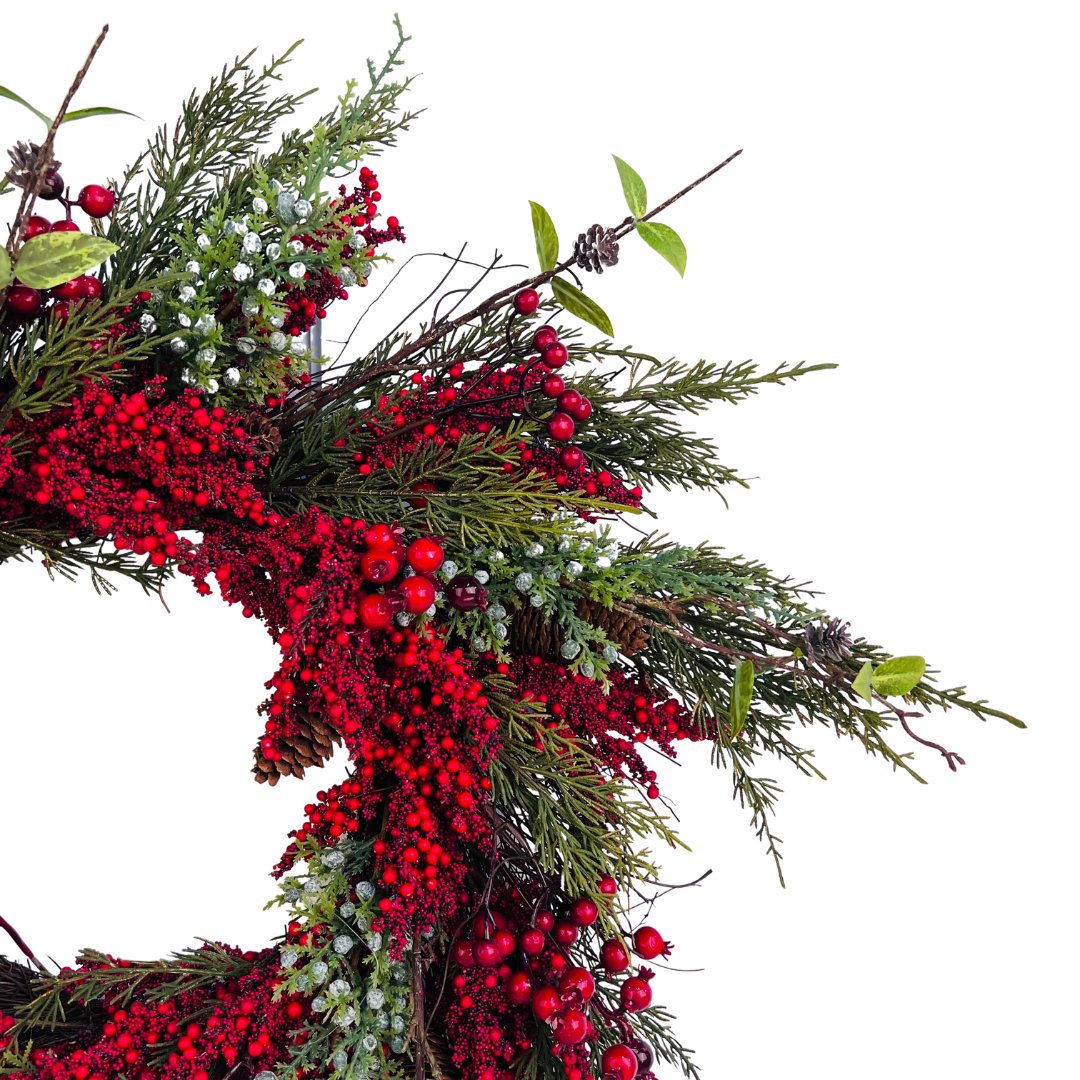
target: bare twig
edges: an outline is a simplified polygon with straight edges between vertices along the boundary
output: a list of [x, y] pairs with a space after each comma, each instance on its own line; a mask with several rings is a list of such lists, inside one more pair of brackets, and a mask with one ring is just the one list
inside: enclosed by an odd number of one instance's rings
[[49, 976], [52, 974], [36, 956], [19, 933], [15, 929], [3, 916], [0, 916], [0, 926], [12, 939], [22, 952], [44, 975]]

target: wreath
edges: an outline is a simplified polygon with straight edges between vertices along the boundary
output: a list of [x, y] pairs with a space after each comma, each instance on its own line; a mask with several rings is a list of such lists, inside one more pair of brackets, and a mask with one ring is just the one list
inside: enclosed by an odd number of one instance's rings
[[[663, 929], [635, 920], [666, 891], [644, 843], [676, 843], [646, 748], [673, 759], [681, 743], [707, 743], [780, 869], [770, 817], [779, 791], [754, 768], [767, 753], [806, 769], [799, 731], [824, 726], [914, 776], [910, 755], [887, 742], [894, 724], [955, 768], [964, 761], [911, 726], [931, 707], [1021, 722], [932, 679], [921, 656], [890, 656], [814, 604], [816, 594], [754, 561], [632, 530], [648, 486], [719, 492], [739, 479], [679, 417], [827, 367], [668, 362], [617, 344], [608, 317], [582, 284], [616, 266], [633, 232], [682, 274], [687, 249], [659, 214], [739, 154], [654, 207], [636, 170], [614, 158], [629, 214], [578, 232], [569, 255], [544, 207], [530, 203], [539, 272], [486, 293], [503, 268], [449, 257], [441, 288], [418, 302], [419, 326], [398, 328], [350, 361], [323, 362], [317, 330], [330, 305], [374, 283], [407, 236], [366, 160], [391, 147], [415, 117], [403, 106], [402, 29], [397, 42], [363, 87], [354, 80], [311, 128], [273, 137], [305, 96], [282, 88], [288, 52], [261, 66], [245, 55], [190, 98], [116, 182], [71, 189], [54, 154], [63, 122], [120, 111], [69, 107], [105, 31], [53, 119], [37, 111], [47, 135], [12, 147], [4, 190], [21, 193], [0, 263], [0, 560], [38, 558], [52, 574], [87, 572], [99, 590], [128, 577], [153, 594], [175, 572], [260, 621], [280, 650], [254, 752], [254, 780], [271, 785], [344, 756], [344, 774], [309, 805], [274, 870], [284, 931], [271, 945], [246, 951], [213, 941], [146, 963], [86, 949], [72, 966], [51, 972], [3, 919], [23, 959], [0, 959], [0, 1073], [22, 1080], [188, 1080], [398, 1077], [652, 1080], [656, 1059], [698, 1075], [650, 981], [671, 946]], [[458, 272], [475, 274], [464, 288], [447, 283]]]

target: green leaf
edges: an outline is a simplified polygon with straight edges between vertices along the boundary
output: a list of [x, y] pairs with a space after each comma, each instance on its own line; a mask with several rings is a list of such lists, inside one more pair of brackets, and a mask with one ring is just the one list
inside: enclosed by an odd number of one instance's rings
[[142, 119], [139, 115], [125, 110], [108, 107], [90, 107], [66, 112], [61, 123], [99, 116], [110, 115], [122, 115]]
[[920, 656], [905, 656], [890, 658], [879, 665], [870, 679], [874, 689], [883, 696], [901, 696], [908, 693], [917, 685], [924, 675], [926, 666], [924, 658]]
[[567, 311], [588, 323], [596, 327], [609, 337], [613, 336], [613, 329], [608, 315], [592, 300], [579, 289], [562, 279], [554, 278], [551, 282], [555, 298]]
[[647, 210], [647, 198], [645, 185], [639, 174], [623, 160], [616, 155], [612, 155], [616, 164], [621, 181], [624, 195], [628, 207], [635, 218], [643, 216]]
[[868, 703], [872, 703], [871, 683], [873, 668], [871, 661], [867, 660], [862, 666], [858, 674], [852, 684], [852, 689]]
[[668, 226], [654, 222], [637, 222], [635, 226], [640, 236], [655, 250], [661, 255], [683, 276], [685, 272], [687, 256], [685, 245], [677, 233]]
[[40, 118], [47, 127], [51, 126], [51, 119], [20, 96], [6, 87], [0, 85], [0, 97], [6, 98], [20, 104]]
[[747, 660], [743, 660], [737, 665], [733, 682], [732, 696], [730, 708], [730, 721], [732, 738], [736, 737], [743, 730], [748, 715], [753, 692], [754, 678], [754, 668], [752, 662]]
[[32, 288], [45, 289], [62, 284], [98, 266], [109, 256], [118, 250], [117, 245], [103, 238], [79, 232], [50, 232], [35, 236], [25, 243], [18, 255], [16, 271], [21, 281]]
[[14, 275], [10, 258], [5, 248], [0, 247], [0, 289], [6, 288], [9, 283], [13, 280]]
[[544, 207], [537, 203], [530, 200], [533, 226], [537, 253], [541, 269], [544, 273], [551, 270], [557, 265], [559, 244], [556, 231], [550, 216]]

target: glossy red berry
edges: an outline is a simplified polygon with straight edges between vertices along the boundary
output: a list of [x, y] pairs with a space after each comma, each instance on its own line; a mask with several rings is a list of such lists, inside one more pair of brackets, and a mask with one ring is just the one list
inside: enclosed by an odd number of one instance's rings
[[453, 961], [462, 967], [469, 967], [474, 965], [475, 961], [475, 957], [472, 942], [465, 939], [460, 939], [455, 944], [452, 951]]
[[50, 231], [52, 223], [47, 219], [38, 215], [33, 215], [28, 219], [24, 233], [24, 239], [28, 240], [37, 235]]
[[641, 926], [635, 932], [633, 938], [635, 952], [644, 959], [653, 959], [661, 955], [666, 956], [670, 953], [670, 945], [655, 928], [648, 926]]
[[495, 967], [502, 961], [502, 955], [495, 941], [491, 939], [475, 941], [473, 948], [477, 964], [482, 967]]
[[550, 436], [557, 441], [567, 441], [573, 436], [575, 428], [573, 419], [564, 412], [556, 412], [547, 420], [547, 429]]
[[645, 980], [637, 976], [632, 976], [623, 983], [620, 989], [620, 1002], [625, 1010], [632, 1013], [640, 1011], [648, 1007], [652, 1000], [652, 989]]
[[73, 220], [60, 220], [52, 224], [51, 231], [55, 232], [76, 231], [81, 231], [78, 225]]
[[561, 410], [569, 414], [573, 415], [583, 399], [578, 391], [571, 389], [566, 389], [559, 397], [557, 401], [557, 407]]
[[560, 945], [567, 946], [574, 944], [577, 940], [579, 935], [578, 927], [569, 921], [561, 920], [554, 927], [553, 935], [555, 939]]
[[617, 939], [613, 938], [604, 942], [600, 951], [601, 964], [609, 974], [619, 974], [627, 970], [630, 965], [630, 956], [624, 945]]
[[591, 898], [580, 898], [571, 905], [570, 918], [575, 924], [581, 927], [591, 926], [596, 922], [599, 912], [598, 906]]
[[516, 1005], [524, 1005], [532, 1000], [533, 990], [530, 978], [526, 972], [514, 972], [506, 982], [507, 995], [512, 1003]]
[[542, 387], [543, 393], [550, 398], [557, 398], [565, 391], [565, 382], [561, 376], [550, 374], [543, 380]]
[[580, 967], [572, 967], [564, 971], [559, 981], [558, 988], [563, 1000], [578, 1004], [589, 1001], [595, 993], [595, 981], [592, 975], [587, 969]]
[[535, 956], [540, 955], [544, 951], [546, 940], [544, 932], [536, 928], [528, 928], [519, 935], [519, 946], [526, 955]]
[[405, 579], [400, 586], [400, 590], [404, 597], [404, 610], [411, 614], [419, 614], [431, 607], [435, 600], [435, 587], [429, 579], [420, 575], [416, 575]]
[[583, 422], [591, 417], [593, 410], [593, 406], [590, 400], [586, 397], [582, 396], [579, 404], [576, 409], [571, 411], [571, 415], [579, 422]]
[[540, 327], [534, 332], [533, 339], [533, 347], [539, 351], [557, 342], [559, 338], [556, 331], [552, 326], [545, 325]]
[[527, 316], [533, 314], [539, 306], [540, 300], [538, 292], [530, 287], [519, 291], [514, 297], [513, 301], [513, 305], [518, 314]]
[[486, 591], [477, 578], [466, 574], [459, 574], [450, 580], [444, 588], [444, 592], [451, 606], [460, 611], [470, 611], [487, 608]]
[[368, 528], [364, 535], [365, 543], [370, 550], [387, 550], [395, 547], [398, 541], [391, 527], [385, 524], [378, 524]]
[[444, 559], [444, 552], [442, 546], [430, 538], [420, 538], [408, 546], [406, 558], [409, 564], [414, 570], [419, 571], [433, 572], [441, 565]]
[[543, 987], [534, 994], [532, 1000], [532, 1010], [537, 1019], [543, 1022], [549, 1019], [563, 1006], [557, 990], [553, 987]]
[[362, 599], [360, 607], [360, 618], [363, 625], [370, 629], [385, 629], [390, 626], [393, 618], [393, 608], [388, 598], [380, 594], [369, 594]]
[[559, 342], [555, 342], [541, 349], [541, 361], [544, 366], [550, 369], [556, 369], [564, 365], [568, 358], [568, 352], [565, 346]]
[[87, 215], [93, 218], [102, 218], [111, 213], [115, 205], [116, 199], [115, 193], [100, 185], [92, 184], [84, 187], [81, 191], [77, 200], [80, 207]]
[[83, 279], [85, 297], [89, 299], [97, 299], [103, 294], [103, 285], [99, 279], [91, 275], [86, 275]]
[[5, 307], [17, 315], [25, 317], [31, 317], [35, 315], [41, 310], [43, 299], [40, 291], [24, 285], [13, 285], [8, 289], [5, 301]]
[[79, 299], [85, 297], [85, 282], [83, 277], [79, 276], [53, 288], [50, 293], [55, 298], [69, 301]]
[[541, 930], [550, 933], [555, 925], [555, 919], [553, 914], [549, 911], [541, 911], [535, 917], [534, 921], [536, 926]]
[[601, 893], [606, 896], [613, 896], [617, 894], [618, 890], [618, 884], [615, 878], [610, 875], [604, 875], [598, 882], [598, 888]]
[[396, 578], [400, 570], [400, 565], [393, 553], [387, 550], [376, 550], [365, 553], [361, 559], [361, 571], [365, 579], [376, 584], [385, 584]]
[[624, 1044], [616, 1044], [605, 1049], [601, 1060], [603, 1077], [612, 1077], [616, 1080], [634, 1080], [638, 1070], [638, 1059], [633, 1049]]
[[582, 466], [584, 459], [584, 453], [577, 447], [566, 447], [561, 451], [559, 460], [561, 465], [566, 469], [575, 470]]
[[557, 1020], [553, 1033], [556, 1041], [564, 1045], [575, 1045], [581, 1042], [586, 1036], [588, 1029], [588, 1019], [580, 1009], [572, 1008], [566, 1010]]
[[651, 1047], [643, 1040], [639, 1038], [635, 1038], [630, 1041], [628, 1045], [637, 1058], [638, 1068], [639, 1073], [643, 1073], [651, 1071], [654, 1063], [654, 1055]]

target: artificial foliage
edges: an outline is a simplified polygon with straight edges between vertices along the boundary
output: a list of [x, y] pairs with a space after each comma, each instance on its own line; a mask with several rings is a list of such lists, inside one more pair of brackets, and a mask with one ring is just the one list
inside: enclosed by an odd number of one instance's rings
[[427, 322], [401, 326], [341, 362], [321, 365], [307, 331], [377, 276], [409, 237], [407, 207], [387, 214], [373, 161], [409, 127], [400, 25], [396, 47], [304, 130], [287, 127], [304, 94], [287, 88], [287, 53], [264, 64], [249, 54], [224, 67], [116, 180], [69, 188], [79, 169], [56, 160], [65, 121], [106, 117], [114, 108], [70, 109], [84, 66], [53, 120], [6, 87], [0, 94], [33, 110], [48, 130], [14, 147], [4, 183], [12, 220], [0, 265], [0, 560], [32, 558], [58, 574], [86, 573], [100, 590], [127, 576], [153, 594], [176, 573], [262, 624], [281, 652], [259, 709], [252, 773], [268, 786], [326, 765], [333, 779], [305, 810], [274, 869], [283, 932], [254, 951], [210, 941], [161, 961], [133, 961], [90, 949], [56, 973], [4, 922], [25, 960], [0, 960], [0, 1072], [18, 1080], [192, 1080], [399, 1077], [475, 1080], [648, 1080], [669, 1066], [693, 1078], [698, 1070], [650, 983], [672, 946], [662, 929], [634, 920], [664, 892], [654, 851], [680, 843], [648, 753], [710, 752], [780, 869], [772, 816], [779, 788], [761, 768], [770, 755], [813, 774], [812, 730], [825, 727], [914, 776], [908, 737], [939, 750], [952, 770], [963, 760], [915, 728], [932, 708], [1019, 721], [932, 678], [920, 657], [892, 657], [819, 606], [816, 594], [752, 560], [622, 527], [647, 509], [647, 488], [716, 492], [743, 482], [684, 418], [818, 369], [664, 360], [619, 343], [586, 282], [653, 249], [683, 274], [687, 247], [657, 215], [738, 155], [653, 208], [639, 173], [618, 157], [614, 169], [630, 215], [610, 224], [584, 224], [568, 246], [539, 202], [529, 205], [539, 271], [492, 291], [501, 267], [481, 266], [467, 289], [445, 289]]

